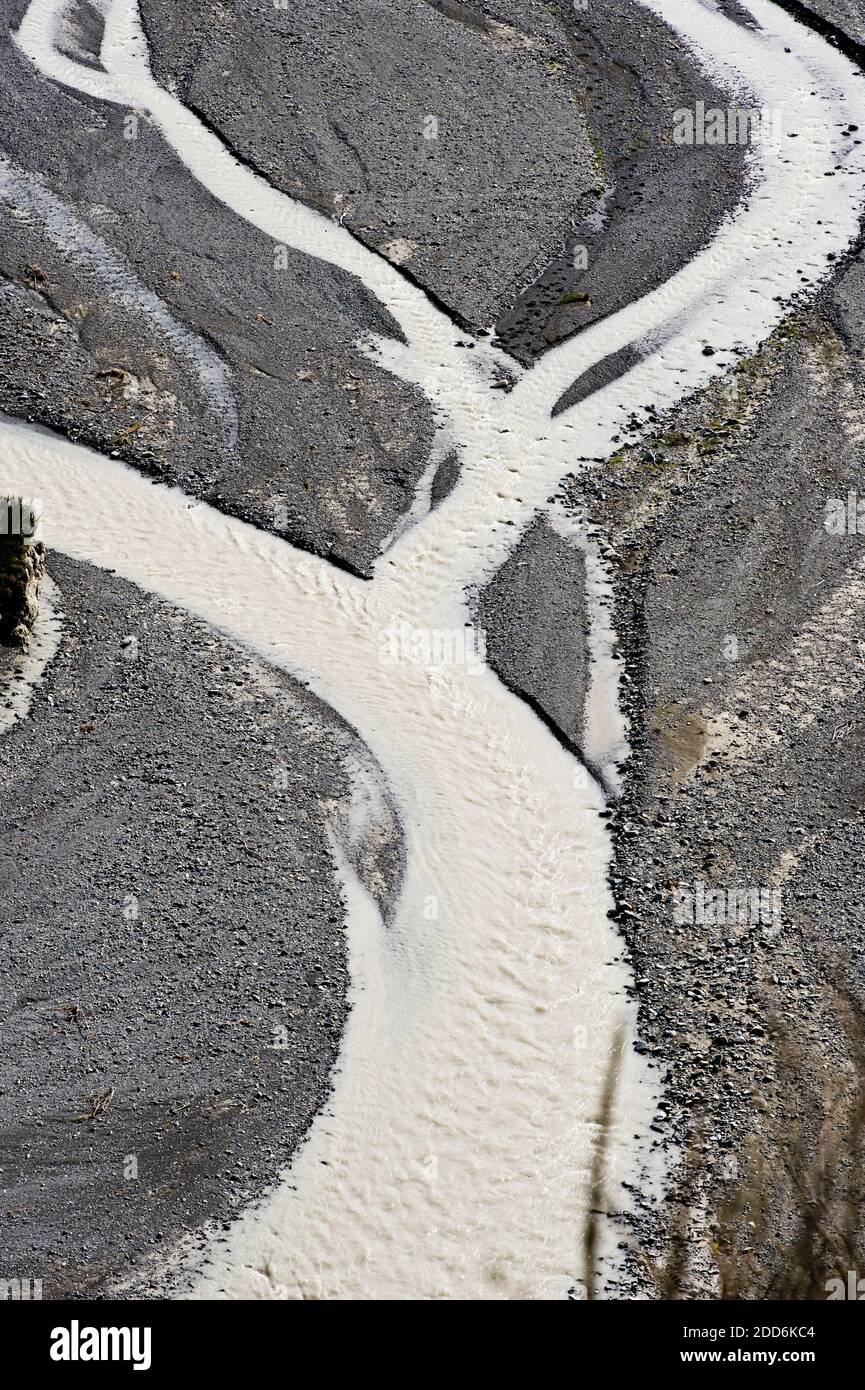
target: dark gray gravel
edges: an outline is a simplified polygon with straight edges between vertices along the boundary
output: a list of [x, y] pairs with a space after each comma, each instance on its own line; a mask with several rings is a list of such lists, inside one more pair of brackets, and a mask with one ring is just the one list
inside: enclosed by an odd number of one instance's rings
[[582, 551], [561, 538], [545, 521], [538, 521], [527, 531], [499, 571], [479, 596], [475, 608], [476, 622], [485, 633], [488, 662], [507, 686], [527, 699], [547, 723], [572, 746], [580, 747], [588, 668], [586, 640], [585, 573]]
[[324, 838], [323, 799], [338, 803], [347, 791], [341, 762], [356, 740], [307, 691], [170, 607], [99, 571], [50, 554], [49, 571], [60, 588], [66, 615], [62, 645], [27, 719], [0, 739], [0, 890], [4, 906], [4, 963], [0, 988], [0, 1207], [3, 1213], [2, 1277], [39, 1277], [46, 1297], [103, 1293], [114, 1278], [135, 1269], [146, 1287], [149, 1266], [209, 1217], [226, 1219], [272, 1183], [325, 1097], [346, 1014], [346, 961], [342, 905]]
[[[498, 321], [498, 335], [506, 347], [524, 362], [531, 362], [552, 345], [617, 310], [666, 281], [706, 243], [743, 193], [745, 150], [737, 146], [691, 147], [672, 145], [673, 113], [702, 99], [707, 107], [728, 105], [726, 96], [711, 82], [677, 37], [649, 11], [626, 0], [613, 0], [581, 11], [564, 4], [558, 7], [565, 45], [562, 58], [567, 76], [592, 131], [608, 196], [584, 223], [576, 222], [559, 253]], [[623, 363], [593, 374], [592, 389], [621, 374]]]
[[[634, 754], [613, 820], [617, 916], [634, 958], [643, 1043], [667, 1083], [662, 1142], [692, 1146], [708, 1210], [700, 1237], [744, 1184], [757, 1182], [769, 1207], [758, 1250], [755, 1298], [781, 1268], [798, 1200], [784, 1168], [814, 1161], [820, 1141], [843, 1156], [842, 1180], [861, 1204], [857, 1178], [846, 1169], [851, 1107], [856, 1101], [865, 992], [862, 838], [864, 823], [861, 623], [865, 594], [852, 580], [863, 561], [862, 536], [831, 536], [823, 525], [826, 500], [863, 486], [865, 419], [859, 344], [845, 343], [831, 324], [843, 299], [847, 324], [862, 277], [858, 260], [812, 312], [797, 315], [737, 375], [735, 396], [714, 387], [634, 449], [624, 450], [592, 479], [572, 484], [568, 495], [588, 512], [619, 553], [617, 627], [623, 652]], [[711, 889], [780, 887], [780, 918], [769, 924], [676, 922], [673, 892], [700, 883]], [[659, 1233], [648, 1220], [640, 1239], [652, 1249]], [[705, 1268], [691, 1275], [691, 1296], [705, 1287]]]
[[166, 0], [144, 0], [142, 12], [160, 82], [173, 85], [184, 103], [201, 112], [241, 156], [291, 195], [342, 219], [365, 243], [403, 261], [403, 268], [474, 328], [488, 328], [496, 314], [547, 261], [573, 220], [589, 210], [601, 189], [596, 157], [575, 91], [560, 19], [538, 0], [486, 5], [420, 0], [293, 0], [287, 8], [241, 0], [230, 6], [193, 0], [181, 10]]

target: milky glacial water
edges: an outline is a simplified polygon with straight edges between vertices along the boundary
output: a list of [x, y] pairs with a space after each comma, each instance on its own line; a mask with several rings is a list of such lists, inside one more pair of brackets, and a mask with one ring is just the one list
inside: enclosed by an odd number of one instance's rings
[[[33, 0], [18, 42], [46, 76], [146, 112], [202, 186], [279, 242], [332, 262], [363, 281], [399, 323], [406, 341], [370, 340], [365, 348], [390, 370], [426, 390], [461, 449], [461, 477], [448, 499], [397, 537], [366, 584], [115, 462], [21, 424], [3, 423], [4, 483], [44, 498], [46, 541], [62, 551], [111, 569], [211, 622], [302, 679], [359, 731], [386, 778], [405, 832], [407, 873], [393, 918], [384, 927], [338, 842], [333, 849], [348, 903], [353, 1003], [330, 1101], [274, 1190], [233, 1224], [225, 1242], [213, 1237], [185, 1287], [195, 1297], [561, 1299], [577, 1279], [600, 1088], [617, 1028], [632, 1038], [635, 1019], [619, 942], [607, 917], [609, 844], [599, 788], [529, 710], [477, 661], [434, 666], [385, 659], [386, 633], [402, 622], [418, 632], [460, 631], [469, 620], [466, 590], [490, 577], [564, 476], [588, 457], [607, 457], [630, 412], [673, 405], [767, 336], [805, 275], [816, 282], [855, 235], [863, 190], [863, 155], [841, 131], [850, 120], [865, 128], [864, 86], [847, 60], [762, 0], [748, 5], [762, 28], [745, 32], [697, 0], [652, 0], [651, 6], [743, 104], [778, 108], [796, 138], [759, 143], [751, 152], [752, 193], [701, 254], [658, 290], [552, 351], [507, 394], [488, 391], [493, 353], [458, 347], [452, 326], [399, 272], [321, 216], [292, 202], [242, 166], [151, 74], [134, 0], [109, 3], [101, 74], [59, 55], [54, 44], [59, 0]], [[653, 1071], [627, 1048], [611, 1138], [612, 1178], [636, 1178], [649, 1156], [645, 1136], [657, 1101]], [[591, 720], [595, 759], [614, 762], [622, 735], [599, 557], [591, 552], [597, 665], [592, 697], [613, 712]], [[644, 345], [645, 359], [616, 382], [553, 418], [558, 398], [592, 364], [634, 341]]]

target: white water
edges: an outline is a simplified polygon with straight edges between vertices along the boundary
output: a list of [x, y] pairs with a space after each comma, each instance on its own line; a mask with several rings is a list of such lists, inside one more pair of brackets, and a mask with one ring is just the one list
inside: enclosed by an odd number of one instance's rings
[[622, 710], [619, 698], [619, 664], [616, 651], [617, 635], [613, 624], [614, 586], [597, 540], [593, 538], [584, 517], [566, 513], [562, 507], [554, 504], [547, 513], [547, 521], [554, 531], [582, 553], [585, 579], [585, 599], [590, 621], [587, 644], [589, 658], [588, 687], [585, 696], [581, 748], [587, 764], [598, 772], [606, 788], [617, 798], [623, 790], [620, 768], [628, 753], [628, 722]]
[[[761, 0], [750, 5], [764, 32], [747, 34], [692, 0], [654, 0], [650, 7], [678, 29], [717, 78], [752, 93], [746, 104], [780, 107], [798, 139], [753, 151], [754, 194], [699, 256], [661, 289], [550, 353], [507, 397], [486, 390], [490, 354], [454, 348], [455, 330], [394, 268], [356, 244], [343, 229], [296, 205], [246, 170], [150, 74], [134, 0], [116, 0], [109, 10], [101, 75], [58, 55], [52, 43], [59, 0], [33, 0], [18, 41], [47, 75], [106, 97], [148, 111], [195, 177], [236, 212], [281, 241], [357, 274], [400, 324], [407, 344], [379, 341], [375, 349], [389, 369], [423, 386], [463, 443], [461, 480], [445, 503], [395, 540], [368, 586], [111, 461], [19, 425], [2, 428], [11, 485], [44, 497], [48, 543], [118, 573], [204, 617], [301, 677], [358, 729], [387, 775], [405, 829], [408, 869], [394, 920], [386, 932], [348, 872], [354, 1008], [331, 1101], [275, 1193], [238, 1221], [196, 1285], [196, 1293], [301, 1297], [562, 1298], [576, 1276], [601, 1073], [620, 1018], [633, 1025], [616, 938], [606, 918], [608, 842], [597, 815], [599, 793], [526, 707], [484, 670], [453, 665], [442, 671], [380, 662], [381, 632], [403, 621], [423, 630], [460, 629], [466, 620], [465, 587], [489, 575], [579, 456], [606, 456], [631, 407], [672, 404], [721, 369], [726, 357], [704, 358], [701, 346], [754, 348], [783, 315], [777, 301], [800, 288], [797, 268], [816, 279], [854, 236], [863, 187], [863, 155], [837, 129], [848, 119], [865, 126], [862, 86], [847, 61]], [[655, 1099], [642, 1062], [629, 1054], [619, 1098], [612, 1153], [618, 1175], [632, 1174]], [[619, 381], [551, 421], [553, 404], [578, 374], [618, 347], [667, 329], [665, 344]]]

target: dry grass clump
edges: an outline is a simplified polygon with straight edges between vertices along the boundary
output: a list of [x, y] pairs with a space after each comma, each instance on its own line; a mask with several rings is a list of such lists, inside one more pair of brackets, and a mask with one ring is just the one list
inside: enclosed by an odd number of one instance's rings
[[[865, 1270], [865, 1173], [865, 1032], [859, 1012], [845, 999], [838, 1014], [844, 1023], [853, 1069], [852, 1087], [840, 1074], [822, 1095], [805, 1093], [800, 1104], [800, 1119], [782, 1134], [778, 1120], [766, 1114], [741, 1158], [739, 1175], [715, 1204], [714, 1217], [703, 1215], [708, 1194], [701, 1166], [703, 1145], [699, 1126], [695, 1124], [679, 1181], [680, 1200], [672, 1205], [665, 1261], [658, 1263], [640, 1250], [636, 1255], [661, 1300], [826, 1300], [831, 1280], [840, 1278], [846, 1290], [849, 1271]], [[598, 1298], [597, 1255], [600, 1219], [605, 1206], [607, 1166], [611, 1121], [621, 1063], [622, 1038], [618, 1038], [602, 1087], [597, 1140], [593, 1156], [590, 1213], [586, 1224], [583, 1253], [584, 1282], [588, 1299]], [[795, 1093], [802, 1090], [805, 1069], [782, 1025], [774, 1021], [771, 1027], [779, 1075]], [[696, 1259], [702, 1266], [698, 1280], [691, 1272]]]

